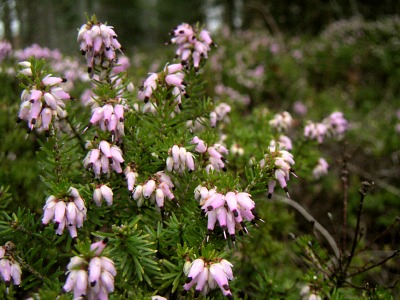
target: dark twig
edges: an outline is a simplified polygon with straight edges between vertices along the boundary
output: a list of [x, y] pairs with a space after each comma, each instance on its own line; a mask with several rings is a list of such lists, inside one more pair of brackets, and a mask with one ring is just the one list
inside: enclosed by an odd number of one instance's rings
[[344, 153], [343, 155], [343, 163], [341, 173], [341, 178], [343, 185], [343, 219], [342, 232], [342, 236], [341, 253], [345, 253], [344, 252], [346, 248], [347, 230], [347, 217], [348, 197], [348, 176], [349, 172], [348, 172], [346, 155]]
[[381, 237], [385, 235], [387, 233], [400, 221], [400, 217], [396, 217], [396, 219], [380, 233], [372, 239], [363, 247], [357, 251], [356, 250], [355, 255], [361, 252], [362, 252], [367, 249], [377, 240]]
[[370, 270], [374, 268], [383, 264], [392, 258], [398, 255], [399, 251], [400, 250], [395, 250], [393, 254], [387, 257], [381, 261], [375, 264], [371, 265], [370, 266], [359, 270], [355, 272], [348, 275], [347, 276], [347, 277], [351, 277], [355, 276], [359, 274], [361, 274]]
[[359, 191], [360, 195], [360, 200], [359, 207], [357, 215], [357, 220], [356, 227], [353, 239], [351, 251], [345, 268], [345, 272], [348, 268], [354, 256], [356, 246], [357, 246], [358, 237], [360, 229], [360, 225], [361, 217], [363, 206], [364, 199], [370, 190], [373, 185], [374, 184], [369, 182], [365, 181], [363, 183], [362, 181], [362, 186]]

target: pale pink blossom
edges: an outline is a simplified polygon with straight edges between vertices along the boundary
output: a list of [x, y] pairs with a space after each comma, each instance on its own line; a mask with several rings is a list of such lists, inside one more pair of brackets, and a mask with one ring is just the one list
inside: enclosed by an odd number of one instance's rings
[[180, 58], [181, 64], [184, 65], [193, 65], [194, 69], [197, 70], [199, 69], [202, 59], [207, 59], [210, 48], [213, 44], [213, 42], [208, 31], [204, 30], [199, 30], [198, 28], [194, 28], [187, 23], [183, 23], [175, 28], [171, 33], [171, 44], [177, 44], [178, 48], [175, 53], [177, 58]]
[[317, 179], [318, 179], [324, 176], [328, 173], [329, 164], [327, 162], [324, 158], [319, 158], [317, 165], [314, 168], [312, 172], [314, 178]]
[[81, 52], [85, 56], [89, 74], [92, 78], [94, 74], [94, 68], [97, 66], [104, 68], [115, 65], [117, 60], [115, 51], [121, 50], [121, 46], [117, 39], [117, 36], [112, 26], [108, 26], [97, 22], [88, 21], [87, 23], [82, 25], [78, 33], [77, 41], [78, 41]]
[[287, 186], [287, 182], [290, 178], [290, 174], [295, 175], [292, 169], [292, 167], [295, 163], [293, 156], [291, 153], [285, 150], [280, 150], [279, 147], [273, 146], [268, 147], [268, 152], [260, 162], [260, 167], [263, 168], [267, 167], [271, 165], [273, 166], [273, 174], [274, 179], [270, 180], [268, 184], [268, 198], [271, 198], [277, 181], [284, 190], [289, 198], [289, 194]]
[[[87, 210], [84, 201], [81, 197], [78, 190], [74, 187], [70, 187], [64, 197], [57, 198], [53, 195], [51, 195], [47, 198], [46, 203], [43, 209], [44, 213], [42, 220], [42, 224], [47, 225], [51, 220], [55, 224], [56, 230], [56, 234], [62, 235], [65, 228], [67, 228], [72, 238], [77, 238], [77, 228], [81, 228], [83, 225], [83, 223], [86, 219], [86, 214]], [[65, 198], [69, 198], [67, 202], [65, 202]]]
[[92, 257], [86, 258], [78, 256], [72, 257], [67, 267], [67, 278], [62, 290], [66, 292], [73, 292], [75, 298], [77, 299], [83, 296], [89, 300], [108, 299], [108, 294], [114, 291], [114, 278], [116, 275], [116, 270], [112, 260], [104, 256], [100, 256], [101, 252], [104, 248], [106, 243], [103, 241], [91, 244], [91, 250], [98, 249], [98, 244], [101, 244], [101, 250], [94, 252]]
[[196, 299], [201, 294], [205, 297], [211, 289], [219, 287], [224, 295], [229, 299], [233, 299], [233, 296], [229, 286], [229, 281], [233, 279], [232, 264], [228, 261], [224, 259], [217, 259], [214, 261], [206, 261], [202, 258], [197, 258], [191, 264], [188, 260], [184, 267], [184, 271], [187, 276], [187, 278], [183, 287], [184, 289], [181, 295], [185, 296], [190, 289], [195, 286], [194, 295]]
[[0, 271], [1, 279], [5, 282], [8, 287], [12, 279], [14, 285], [21, 285], [21, 279], [22, 271], [19, 264], [13, 256], [12, 251], [15, 246], [12, 242], [8, 241], [4, 246], [0, 246]]

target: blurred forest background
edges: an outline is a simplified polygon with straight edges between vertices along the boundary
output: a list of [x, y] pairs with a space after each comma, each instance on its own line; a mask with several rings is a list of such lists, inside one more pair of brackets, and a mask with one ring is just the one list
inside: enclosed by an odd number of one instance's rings
[[43, 0], [0, 0], [0, 7], [1, 25], [0, 29], [1, 37], [11, 42], [14, 48], [23, 48], [34, 43], [53, 49], [58, 48], [68, 55], [78, 51], [76, 45], [70, 42], [75, 40], [77, 32], [75, 28], [85, 20], [84, 13], [97, 15], [100, 20], [106, 20], [118, 29], [119, 39], [122, 45], [128, 50], [133, 46], [141, 48], [158, 46], [168, 40], [167, 32], [181, 22], [192, 23], [206, 23], [209, 29], [216, 29], [226, 26], [235, 30], [242, 30], [257, 27], [267, 28], [275, 35], [283, 34], [296, 35], [315, 35], [319, 33], [329, 24], [340, 19], [345, 19], [355, 16], [361, 16], [366, 20], [375, 20], [385, 15], [392, 15], [400, 13], [400, 1], [395, 0], [367, 1], [343, 0], [320, 1], [316, 0], [285, 0], [266, 0], [193, 0], [189, 1], [175, 0], [121, 0], [117, 1], [101, 0], [65, 0], [61, 1]]

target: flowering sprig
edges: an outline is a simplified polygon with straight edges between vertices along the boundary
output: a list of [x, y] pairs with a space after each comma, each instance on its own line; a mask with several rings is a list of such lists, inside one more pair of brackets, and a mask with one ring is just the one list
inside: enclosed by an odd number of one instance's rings
[[63, 287], [64, 292], [73, 292], [74, 296], [74, 299], [78, 299], [83, 296], [90, 300], [103, 299], [108, 299], [108, 294], [114, 291], [114, 278], [116, 275], [116, 270], [114, 266], [114, 262], [106, 256], [101, 256], [101, 254], [106, 245], [106, 240], [100, 241], [90, 245], [90, 252], [86, 255], [73, 256], [67, 266], [67, 279]]
[[[138, 99], [145, 102], [144, 112], [151, 111], [148, 107], [152, 105], [160, 104], [154, 97], [154, 92], [158, 89], [160, 90], [164, 88], [171, 93], [171, 97], [176, 107], [175, 109], [178, 113], [182, 106], [182, 96], [189, 97], [186, 91], [186, 83], [184, 80], [185, 74], [182, 70], [182, 64], [172, 64], [166, 66], [162, 72], [156, 73], [151, 73], [144, 82], [138, 93]], [[148, 103], [151, 98], [154, 103]]]
[[96, 125], [103, 131], [110, 132], [112, 142], [121, 140], [124, 135], [124, 114], [128, 107], [125, 98], [115, 98], [113, 99], [107, 99], [104, 105], [99, 104], [100, 101], [95, 100], [92, 106], [92, 113], [88, 126], [84, 129], [84, 133], [88, 129], [94, 125]]
[[83, 162], [84, 167], [88, 169], [92, 169], [95, 175], [95, 178], [100, 178], [102, 174], [106, 174], [108, 177], [112, 168], [116, 173], [120, 174], [123, 172], [122, 167], [124, 160], [122, 156], [122, 151], [117, 145], [113, 145], [106, 141], [104, 139], [98, 143], [94, 142], [87, 142], [87, 148], [91, 148], [84, 159]]
[[225, 240], [227, 237], [226, 230], [233, 242], [236, 240], [236, 229], [248, 233], [248, 231], [244, 221], [249, 221], [254, 223], [258, 220], [263, 221], [258, 215], [255, 209], [255, 202], [251, 199], [251, 195], [249, 193], [234, 191], [230, 191], [224, 194], [218, 192], [216, 187], [209, 189], [204, 186], [200, 185], [195, 188], [194, 197], [199, 203], [203, 212], [208, 217], [207, 231], [208, 229], [207, 241], [209, 236], [213, 231], [217, 222], [223, 231]]
[[217, 121], [221, 121], [225, 120], [227, 123], [229, 120], [227, 115], [230, 113], [231, 109], [230, 105], [229, 105], [225, 103], [220, 103], [215, 107], [213, 111], [210, 112], [210, 123], [211, 127], [216, 127], [217, 123]]
[[284, 131], [288, 131], [288, 129], [292, 126], [293, 122], [293, 120], [290, 114], [286, 111], [285, 111], [278, 114], [275, 114], [273, 118], [269, 121], [269, 125], [274, 128], [278, 131], [280, 132]]
[[188, 66], [192, 64], [196, 71], [200, 66], [201, 59], [207, 59], [210, 48], [214, 43], [213, 42], [208, 31], [201, 29], [197, 27], [194, 28], [187, 23], [183, 23], [178, 26], [174, 29], [170, 33], [172, 37], [170, 43], [173, 44], [177, 44], [178, 48], [175, 53], [176, 57], [180, 59], [182, 65], [188, 65]]
[[170, 172], [174, 171], [180, 174], [184, 174], [182, 173], [187, 169], [190, 173], [195, 169], [194, 156], [191, 152], [187, 151], [185, 147], [180, 147], [177, 145], [172, 146], [174, 147], [169, 148], [168, 153], [169, 155], [166, 160], [166, 166], [168, 171]]
[[281, 134], [278, 138], [277, 140], [271, 140], [269, 147], [279, 147], [280, 149], [284, 149], [288, 151], [292, 150], [293, 146], [292, 147], [292, 142], [290, 138], [288, 136]]
[[1, 279], [5, 282], [8, 287], [12, 279], [14, 285], [21, 285], [21, 276], [22, 272], [19, 264], [13, 257], [11, 252], [15, 246], [12, 242], [8, 241], [4, 246], [0, 246], [0, 271]]
[[67, 113], [65, 109], [66, 105], [65, 101], [71, 99], [71, 97], [68, 93], [64, 91], [61, 85], [66, 79], [47, 74], [47, 71], [43, 69], [43, 61], [33, 61], [32, 62], [26, 61], [19, 63], [20, 69], [19, 76], [28, 82], [21, 94], [21, 104], [17, 122], [26, 121], [28, 124], [28, 134], [34, 129], [41, 131], [44, 131], [46, 136], [50, 136], [50, 126], [54, 119], [63, 119], [67, 117]]
[[179, 206], [176, 198], [172, 191], [175, 187], [170, 177], [162, 171], [159, 171], [151, 178], [142, 184], [138, 184], [135, 188], [132, 194], [133, 199], [137, 201], [138, 207], [141, 207], [147, 198], [152, 204], [156, 204], [157, 208], [162, 210], [165, 203], [165, 199], [168, 199], [174, 202]]
[[196, 145], [195, 149], [198, 153], [206, 155], [208, 159], [208, 163], [205, 168], [208, 173], [212, 172], [214, 170], [221, 170], [226, 171], [225, 162], [227, 161], [223, 155], [228, 155], [229, 151], [226, 147], [218, 143], [211, 145], [213, 146], [209, 146], [202, 140], [196, 136], [189, 142]]
[[316, 179], [318, 179], [324, 176], [328, 173], [329, 164], [327, 162], [324, 158], [319, 158], [317, 165], [316, 165], [312, 171], [313, 177]]
[[217, 259], [210, 261], [208, 261], [202, 258], [198, 258], [191, 262], [188, 260], [184, 266], [184, 273], [188, 276], [183, 287], [184, 289], [181, 295], [186, 295], [189, 290], [195, 285], [194, 297], [197, 298], [201, 294], [205, 297], [210, 290], [214, 289], [218, 286], [221, 290], [224, 296], [225, 296], [229, 299], [233, 299], [233, 296], [229, 286], [229, 281], [234, 280], [232, 269], [233, 265], [228, 261], [224, 259]]
[[121, 44], [117, 41], [117, 36], [112, 26], [108, 26], [97, 21], [94, 16], [85, 24], [83, 24], [79, 30], [77, 40], [78, 41], [81, 53], [85, 56], [89, 74], [93, 78], [95, 66], [99, 66], [106, 69], [114, 64], [116, 60], [116, 50], [121, 50]]
[[42, 223], [46, 225], [51, 221], [56, 225], [56, 235], [62, 235], [65, 228], [67, 227], [70, 234], [72, 238], [77, 238], [77, 228], [81, 228], [83, 225], [83, 223], [86, 219], [86, 213], [87, 211], [84, 200], [81, 197], [78, 190], [71, 186], [64, 196], [58, 197], [51, 195], [47, 198], [46, 203], [43, 209], [44, 211], [44, 215], [42, 219]]
[[311, 140], [316, 140], [320, 143], [322, 143], [325, 137], [334, 137], [339, 139], [343, 137], [344, 133], [348, 130], [349, 126], [348, 121], [344, 117], [342, 112], [333, 112], [332, 114], [325, 118], [320, 123], [316, 123], [308, 121], [304, 129], [304, 136]]
[[277, 181], [279, 182], [280, 186], [284, 189], [289, 197], [289, 194], [287, 186], [287, 182], [290, 177], [291, 172], [295, 177], [295, 175], [291, 167], [295, 162], [292, 154], [285, 150], [280, 150], [277, 146], [268, 147], [268, 152], [260, 162], [261, 169], [267, 169], [275, 179], [268, 181], [268, 198], [271, 198]]

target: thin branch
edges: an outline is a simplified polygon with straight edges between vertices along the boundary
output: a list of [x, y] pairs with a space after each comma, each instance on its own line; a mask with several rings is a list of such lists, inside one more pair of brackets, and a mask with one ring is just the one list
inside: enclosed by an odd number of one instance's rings
[[395, 250], [392, 255], [391, 255], [387, 257], [381, 261], [368, 267], [357, 271], [348, 275], [347, 277], [352, 277], [357, 275], [368, 271], [374, 268], [383, 264], [392, 258], [398, 255], [399, 251], [400, 250]]
[[346, 248], [347, 230], [347, 222], [348, 192], [349, 185], [348, 182], [349, 180], [346, 155], [347, 154], [343, 153], [343, 163], [341, 173], [341, 178], [343, 185], [343, 216], [342, 235], [342, 239], [341, 250], [343, 254]]
[[364, 181], [363, 183], [362, 181], [362, 186], [359, 191], [360, 195], [360, 200], [359, 207], [357, 215], [357, 220], [356, 227], [353, 239], [351, 251], [346, 265], [345, 270], [347, 270], [354, 256], [356, 246], [357, 246], [358, 239], [358, 235], [360, 230], [360, 223], [364, 200], [371, 187], [373, 186], [373, 182], [372, 184], [366, 181]]
[[385, 235], [388, 232], [400, 221], [400, 217], [396, 217], [396, 219], [380, 233], [372, 239], [363, 247], [357, 251], [356, 250], [355, 255], [362, 252], [367, 249], [377, 240], [381, 237]]
[[316, 230], [318, 230], [327, 241], [332, 249], [334, 253], [336, 258], [339, 259], [340, 256], [340, 252], [338, 247], [334, 239], [328, 231], [312, 216], [299, 204], [293, 200], [289, 198], [278, 195], [275, 195], [274, 198], [279, 201], [289, 205], [298, 211], [307, 221], [312, 222]]

